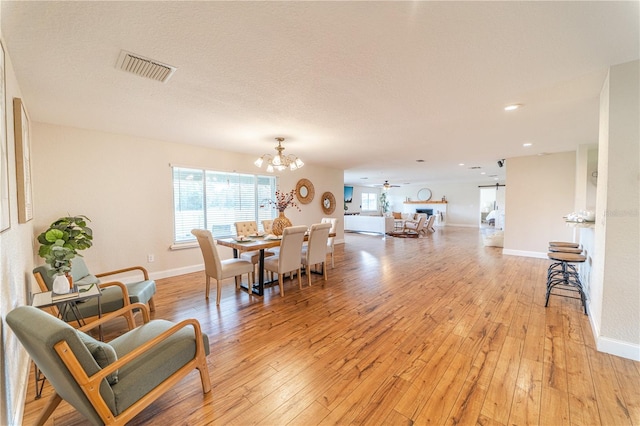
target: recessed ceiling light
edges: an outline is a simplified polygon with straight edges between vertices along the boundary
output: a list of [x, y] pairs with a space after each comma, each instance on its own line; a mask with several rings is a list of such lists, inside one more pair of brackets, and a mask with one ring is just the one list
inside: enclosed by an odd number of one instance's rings
[[462, 163], [459, 163], [459, 166], [463, 166], [466, 164]]
[[473, 170], [477, 169], [481, 169], [481, 166], [472, 166], [468, 168]]
[[367, 177], [362, 177], [359, 179], [366, 180], [369, 178]]
[[534, 144], [530, 143], [523, 143], [523, 145], [521, 146], [526, 147], [530, 147]]
[[518, 109], [522, 107], [522, 104], [512, 104], [505, 107], [504, 108], [505, 111], [513, 111]]
[[479, 174], [484, 175], [486, 174], [486, 172], [482, 172]]

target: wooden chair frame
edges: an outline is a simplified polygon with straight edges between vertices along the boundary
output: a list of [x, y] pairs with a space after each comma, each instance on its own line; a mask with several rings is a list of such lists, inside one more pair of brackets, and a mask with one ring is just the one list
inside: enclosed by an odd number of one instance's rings
[[[116, 425], [125, 424], [177, 383], [194, 369], [199, 369], [203, 393], [210, 392], [211, 386], [200, 324], [196, 319], [187, 319], [176, 324], [172, 327], [91, 376], [87, 375], [66, 341], [62, 340], [54, 345], [56, 351], [99, 416], [106, 425]], [[194, 358], [155, 388], [117, 416], [113, 415], [100, 393], [100, 384], [106, 377], [142, 355], [180, 330], [190, 326], [194, 328], [196, 339], [196, 352]], [[115, 318], [137, 310], [141, 310], [143, 322], [147, 324], [150, 320], [148, 307], [141, 303], [134, 303], [124, 307], [78, 329], [85, 332]], [[55, 392], [49, 401], [37, 422], [38, 426], [44, 424], [63, 399]]]
[[[143, 275], [144, 281], [150, 280], [148, 272], [145, 267], [139, 266], [134, 266], [112, 271], [100, 273], [94, 275], [98, 278], [119, 274], [132, 271], [140, 271]], [[155, 304], [152, 296], [148, 302], [150, 311], [153, 312], [155, 311]]]

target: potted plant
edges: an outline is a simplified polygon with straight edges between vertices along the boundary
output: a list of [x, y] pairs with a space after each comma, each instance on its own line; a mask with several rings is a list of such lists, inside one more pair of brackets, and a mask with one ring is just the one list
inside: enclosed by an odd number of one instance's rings
[[383, 215], [389, 212], [390, 204], [390, 203], [387, 197], [387, 192], [383, 192], [381, 194], [379, 199], [382, 212]]
[[[51, 224], [48, 229], [41, 233], [38, 237], [38, 241], [41, 245], [39, 249], [38, 253], [52, 269], [48, 272], [50, 276], [59, 276], [68, 280], [66, 286], [68, 290], [72, 285], [69, 274], [71, 270], [71, 260], [77, 256], [81, 256], [78, 251], [86, 249], [92, 246], [92, 230], [86, 224], [89, 219], [85, 216], [69, 216], [60, 218]], [[58, 293], [63, 292], [60, 284], [61, 280], [57, 278], [58, 282], [57, 289], [54, 280], [54, 292]]]

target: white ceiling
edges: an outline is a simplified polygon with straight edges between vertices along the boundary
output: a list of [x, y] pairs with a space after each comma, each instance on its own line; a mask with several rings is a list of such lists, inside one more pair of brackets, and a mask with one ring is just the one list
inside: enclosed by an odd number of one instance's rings
[[[573, 150], [578, 145], [598, 142], [598, 97], [608, 66], [640, 58], [639, 2], [191, 2], [1, 1], [2, 31], [31, 120], [209, 147], [257, 155], [274, 151], [275, 137], [284, 136], [286, 152], [300, 156], [307, 163], [344, 169], [346, 184], [379, 184], [388, 179], [393, 184], [451, 181], [495, 182], [494, 174], [503, 182], [505, 169], [497, 167], [497, 159]], [[115, 63], [122, 49], [178, 67], [168, 83], [161, 83], [115, 69]], [[524, 108], [507, 114], [502, 108], [509, 103], [523, 103]]]

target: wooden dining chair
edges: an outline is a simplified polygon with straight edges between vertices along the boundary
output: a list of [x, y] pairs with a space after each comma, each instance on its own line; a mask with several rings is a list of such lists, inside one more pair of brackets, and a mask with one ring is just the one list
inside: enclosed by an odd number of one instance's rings
[[216, 305], [220, 305], [221, 291], [221, 280], [228, 278], [235, 277], [236, 288], [239, 288], [242, 274], [247, 274], [249, 279], [249, 295], [251, 295], [251, 281], [250, 277], [254, 270], [253, 264], [247, 260], [239, 259], [231, 259], [221, 260], [217, 248], [217, 246], [210, 231], [201, 229], [194, 229], [190, 232], [196, 237], [204, 259], [206, 280], [206, 298], [209, 299], [210, 285], [210, 279], [215, 278], [217, 286], [217, 294]]
[[301, 260], [302, 244], [304, 240], [304, 235], [307, 230], [306, 225], [288, 227], [284, 229], [279, 253], [265, 260], [264, 265], [267, 271], [278, 273], [278, 280], [280, 291], [280, 295], [284, 298], [283, 274], [297, 271], [299, 288], [302, 288], [300, 275], [302, 264]]

